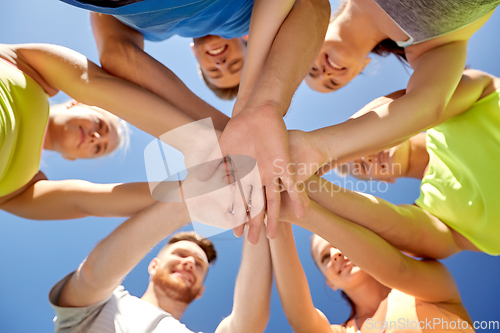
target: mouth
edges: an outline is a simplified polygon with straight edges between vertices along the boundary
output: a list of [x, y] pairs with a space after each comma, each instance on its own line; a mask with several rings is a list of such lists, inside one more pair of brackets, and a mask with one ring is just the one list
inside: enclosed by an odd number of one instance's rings
[[228, 46], [229, 45], [225, 44], [222, 46], [217, 48], [211, 49], [206, 51], [207, 54], [211, 56], [218, 56], [222, 54], [227, 50]]
[[348, 260], [346, 260], [340, 267], [338, 271], [338, 275], [339, 274], [345, 270], [351, 267], [352, 267], [352, 263]]
[[81, 146], [85, 139], [85, 134], [83, 129], [80, 125], [79, 127], [81, 136], [80, 139], [80, 141], [77, 147], [79, 148]]
[[342, 71], [346, 69], [346, 68], [338, 64], [331, 59], [328, 55], [329, 54], [325, 54], [326, 62], [328, 66], [332, 69], [336, 71]]
[[182, 279], [187, 282], [187, 283], [192, 285], [194, 281], [194, 279], [191, 274], [185, 271], [181, 270], [177, 270], [173, 272], [175, 273], [174, 274], [179, 276]]

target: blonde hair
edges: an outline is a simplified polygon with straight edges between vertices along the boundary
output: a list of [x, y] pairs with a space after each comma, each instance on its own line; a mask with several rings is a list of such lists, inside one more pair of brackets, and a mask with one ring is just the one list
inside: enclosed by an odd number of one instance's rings
[[109, 117], [115, 126], [117, 131], [118, 144], [115, 148], [109, 151], [104, 155], [96, 157], [88, 157], [91, 158], [100, 158], [106, 156], [110, 156], [115, 154], [120, 151], [127, 152], [130, 146], [130, 136], [131, 132], [127, 122], [108, 111], [96, 106], [93, 106], [81, 103], [75, 100], [71, 100], [67, 102], [54, 105], [51, 105], [51, 109], [54, 108], [62, 108], [69, 109], [77, 105], [83, 106], [87, 108], [92, 109], [99, 112], [104, 113], [109, 116]]

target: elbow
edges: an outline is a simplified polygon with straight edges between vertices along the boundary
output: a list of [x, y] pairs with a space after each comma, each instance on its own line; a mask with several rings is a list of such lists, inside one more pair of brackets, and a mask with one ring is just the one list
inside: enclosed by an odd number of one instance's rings
[[102, 68], [113, 76], [115, 76], [127, 79], [127, 73], [131, 71], [135, 65], [134, 59], [136, 59], [135, 53], [137, 52], [137, 46], [130, 42], [126, 41], [118, 40], [106, 43], [100, 51], [99, 58]]

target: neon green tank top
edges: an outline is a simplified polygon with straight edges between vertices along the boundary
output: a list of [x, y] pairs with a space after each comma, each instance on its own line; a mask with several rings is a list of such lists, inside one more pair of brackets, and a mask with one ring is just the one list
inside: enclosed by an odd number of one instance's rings
[[426, 139], [427, 150], [430, 156], [429, 169], [422, 181], [420, 197], [416, 201], [417, 205], [437, 217], [444, 223], [461, 234], [475, 245], [480, 250], [491, 255], [500, 255], [500, 97], [500, 89], [477, 102], [467, 111], [454, 117], [440, 125], [427, 131]]
[[14, 66], [0, 59], [0, 197], [12, 193], [28, 183], [38, 173], [43, 140], [49, 116], [49, 109], [48, 96], [39, 84]]

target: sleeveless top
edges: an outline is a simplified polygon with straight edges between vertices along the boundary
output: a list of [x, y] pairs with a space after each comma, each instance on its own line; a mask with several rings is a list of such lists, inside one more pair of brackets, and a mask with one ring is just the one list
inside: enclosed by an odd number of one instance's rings
[[[362, 332], [389, 333], [409, 333], [436, 332], [455, 332], [474, 333], [472, 325], [465, 321], [457, 315], [439, 307], [432, 303], [425, 302], [417, 299], [413, 296], [404, 293], [398, 290], [393, 289], [389, 294], [387, 300], [387, 309], [385, 317], [382, 321], [378, 321], [372, 318], [368, 318], [364, 323], [362, 327]], [[346, 327], [336, 325], [332, 325], [332, 332], [337, 333], [362, 333], [354, 319], [353, 324]]]
[[401, 47], [405, 47], [432, 39], [460, 29], [474, 22], [494, 9], [500, 4], [500, 0], [421, 0], [417, 1], [411, 0], [374, 0], [410, 38], [406, 41], [396, 42]]
[[38, 173], [44, 135], [49, 117], [49, 110], [48, 95], [37, 82], [10, 63], [0, 59], [0, 197], [10, 194], [25, 185]]
[[250, 19], [254, 0], [118, 0], [60, 0], [71, 5], [95, 12], [112, 15], [125, 24], [143, 34], [145, 39], [153, 41], [161, 41], [176, 35], [193, 38], [209, 35], [217, 35], [227, 39], [240, 37], [248, 34]]
[[444, 223], [461, 234], [482, 251], [491, 255], [500, 255], [500, 204], [498, 187], [500, 183], [500, 89], [494, 92], [475, 103], [470, 109], [427, 131], [426, 138], [426, 144], [430, 159], [428, 171], [422, 180], [420, 197], [416, 201], [417, 205], [440, 219]]

